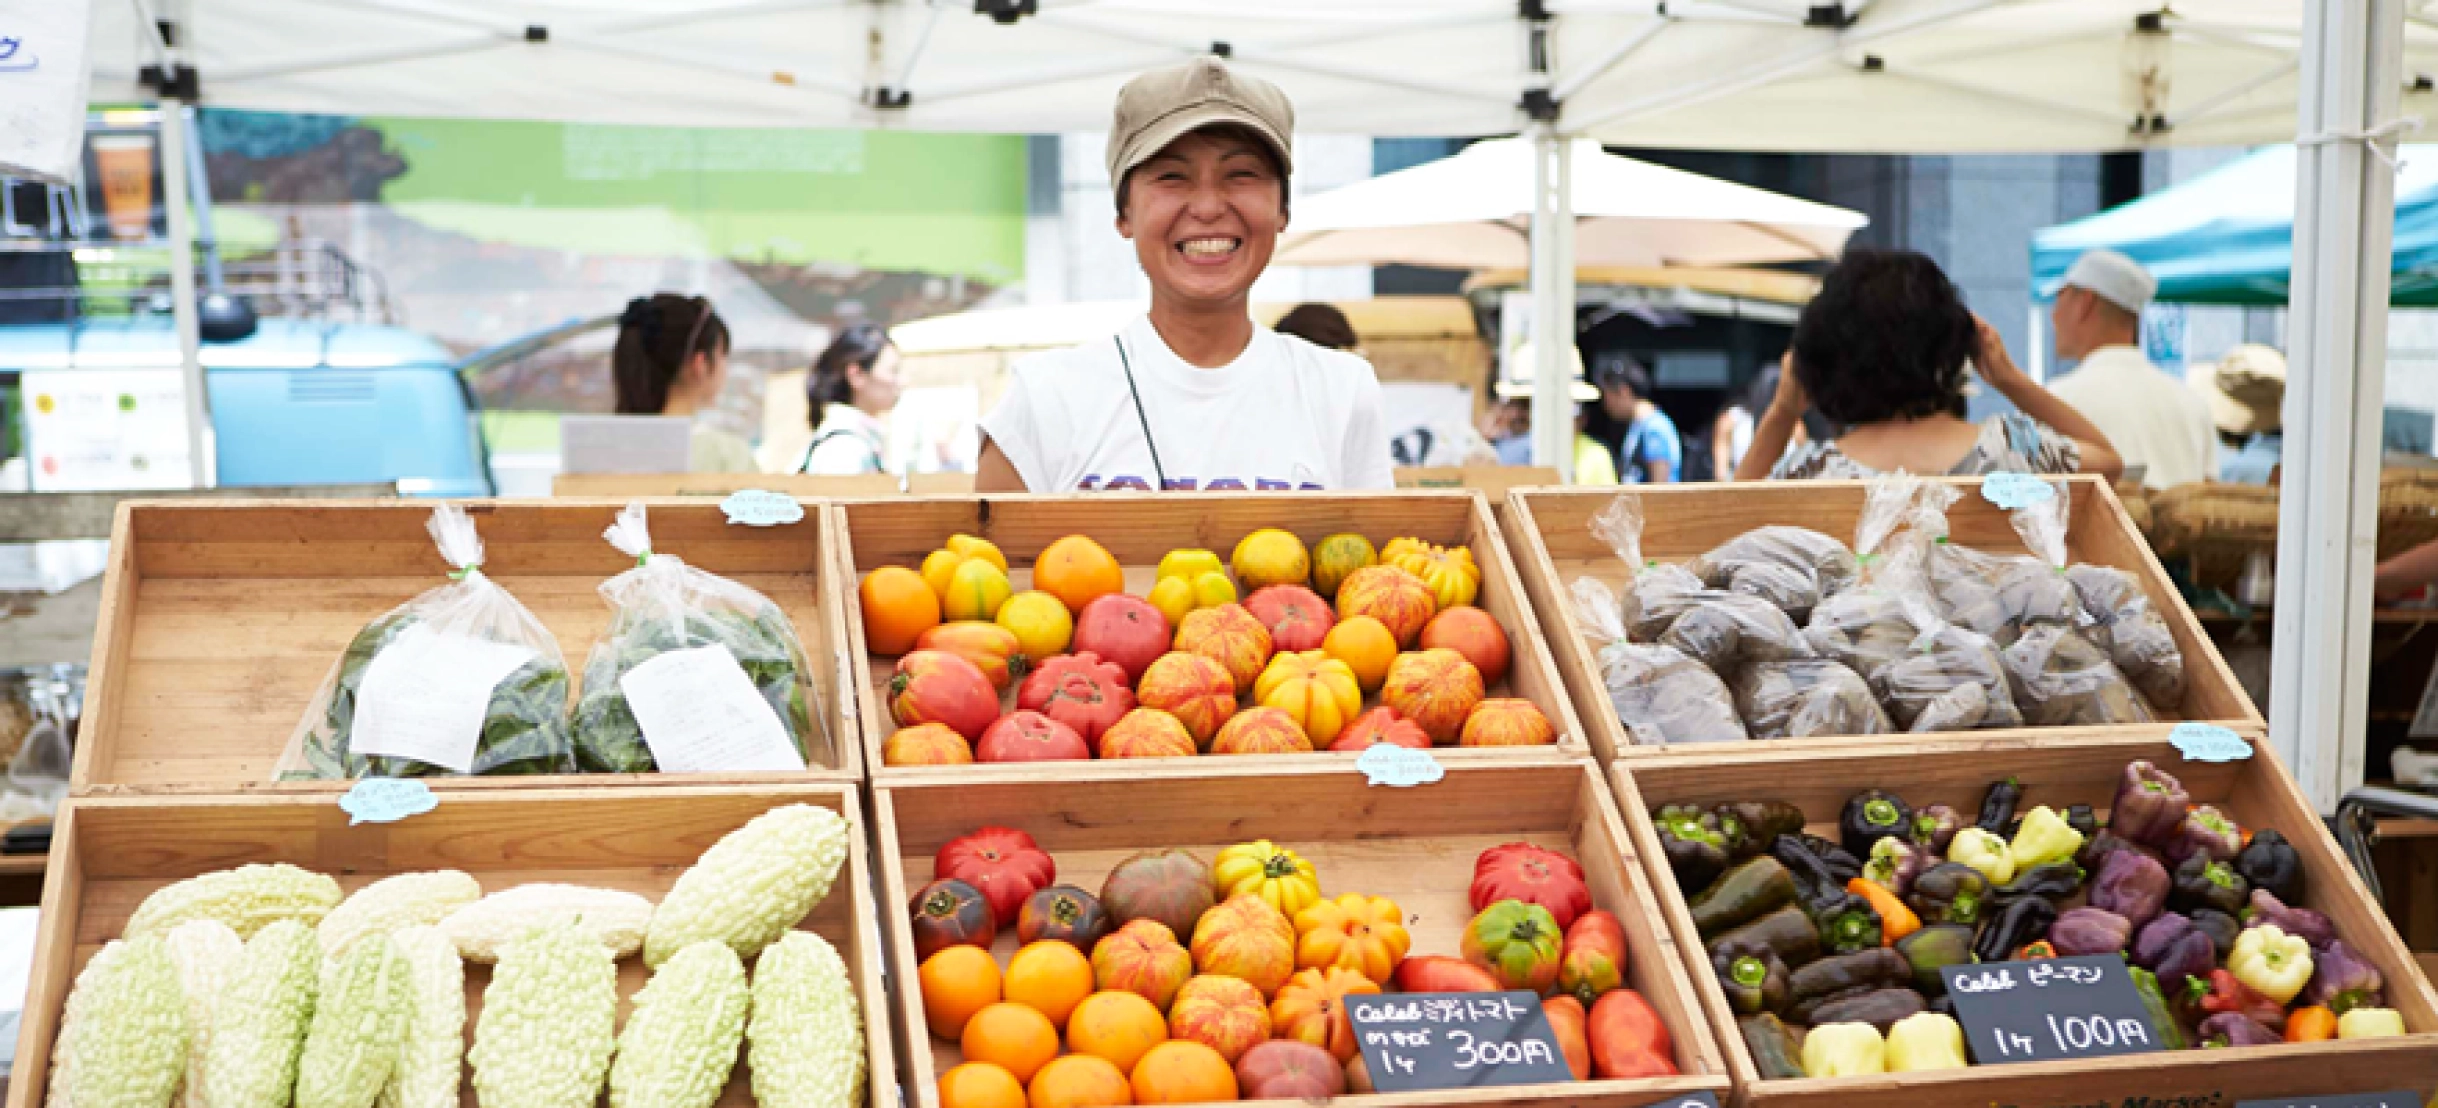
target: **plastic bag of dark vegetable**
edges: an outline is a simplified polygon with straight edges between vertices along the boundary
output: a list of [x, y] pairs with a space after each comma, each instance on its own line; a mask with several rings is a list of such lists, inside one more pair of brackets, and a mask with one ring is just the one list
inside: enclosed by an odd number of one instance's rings
[[1795, 622], [1771, 602], [1752, 595], [1708, 587], [1686, 567], [1645, 561], [1640, 548], [1643, 519], [1638, 496], [1621, 493], [1589, 525], [1593, 535], [1612, 547], [1633, 575], [1621, 607], [1626, 630], [1634, 640], [1668, 646], [1721, 674], [1746, 663], [1812, 655]]
[[2091, 622], [2083, 634], [2107, 652], [2116, 666], [2153, 706], [2174, 706], [2182, 704], [2186, 684], [2184, 660], [2167, 623], [2131, 573], [2110, 567], [2077, 563], [2066, 571]]
[[567, 718], [569, 673], [553, 636], [529, 610], [482, 571], [483, 547], [470, 517], [455, 505], [441, 505], [426, 524], [444, 558], [453, 568], [449, 580], [368, 623], [351, 641], [323, 681], [274, 769], [274, 780], [349, 779], [368, 776], [521, 775], [569, 772], [573, 767]]
[[1839, 735], [1877, 735], [1895, 730], [1865, 681], [1842, 663], [1827, 658], [1807, 657], [1749, 664], [1737, 670], [1731, 685], [1738, 708], [1752, 737], [1765, 739]]
[[1858, 572], [1849, 586], [1815, 607], [1804, 635], [1816, 654], [1838, 660], [1867, 679], [1905, 654], [1921, 631], [1915, 615], [1906, 609], [1906, 596], [1924, 589], [1920, 575], [1923, 535], [1912, 524], [1925, 483], [1901, 472], [1871, 478], [1855, 538]]
[[1635, 642], [1655, 642], [1677, 618], [1693, 607], [1708, 590], [1701, 580], [1683, 567], [1644, 559], [1640, 542], [1645, 523], [1638, 495], [1620, 493], [1588, 525], [1592, 535], [1613, 549], [1630, 574], [1626, 590], [1616, 609], [1623, 619], [1623, 629]]
[[767, 596], [730, 580], [687, 565], [678, 556], [654, 551], [640, 502], [623, 510], [605, 537], [638, 564], [603, 583], [599, 591], [613, 610], [610, 626], [589, 652], [574, 728], [576, 762], [585, 772], [693, 772], [798, 770], [831, 752], [824, 716], [807, 708], [807, 662], [788, 617]]
[[1749, 738], [1726, 685], [1713, 670], [1671, 646], [1629, 642], [1616, 594], [1598, 579], [1578, 578], [1572, 587], [1574, 612], [1594, 642], [1603, 683], [1619, 720], [1637, 745], [1661, 746], [1684, 743], [1739, 741]]
[[1746, 532], [1686, 563], [1684, 568], [1710, 588], [1757, 597], [1780, 609], [1796, 622], [1804, 621], [1821, 601], [1851, 585], [1857, 570], [1856, 555], [1840, 540], [1819, 532], [1787, 525], [1768, 525]]
[[1873, 682], [1897, 727], [1918, 733], [2021, 726], [2022, 720], [1999, 649], [1989, 637], [1939, 618], [1933, 605], [1920, 593], [1907, 593], [1901, 602], [1918, 632], [1904, 651], [1873, 674]]
[[[2027, 627], [2044, 624], [2077, 626], [2087, 622], [2080, 596], [2065, 575], [2068, 487], [2064, 481], [2043, 482], [2052, 495], [2011, 512], [2011, 520], [2032, 556], [1990, 553], [1945, 541], [1944, 503], [1934, 504], [1939, 513], [1927, 567], [1931, 588], [1947, 620], [1986, 635], [2003, 647], [2012, 644]], [[1940, 486], [1950, 504], [1957, 494], [1950, 488]]]

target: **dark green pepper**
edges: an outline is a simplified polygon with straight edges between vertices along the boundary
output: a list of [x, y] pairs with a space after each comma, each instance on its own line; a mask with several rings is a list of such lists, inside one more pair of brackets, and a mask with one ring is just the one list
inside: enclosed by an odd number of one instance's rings
[[1738, 1015], [1752, 1015], [1767, 1012], [1783, 1012], [1789, 1000], [1789, 970], [1777, 953], [1763, 943], [1748, 938], [1723, 944], [1712, 952], [1713, 968], [1732, 1008]]
[[2282, 901], [2292, 903], [2301, 900], [2304, 887], [2304, 872], [2299, 854], [2286, 838], [2274, 828], [2257, 831], [2235, 860], [2236, 869], [2253, 888], [2264, 889]]
[[1879, 789], [1869, 789], [1850, 798], [1844, 808], [1839, 821], [1840, 845], [1857, 858], [1868, 857], [1872, 847], [1880, 838], [1892, 836], [1903, 838], [1910, 830], [1911, 810], [1903, 801], [1892, 793]]
[[1846, 996], [1819, 1007], [1814, 1014], [1815, 1025], [1838, 1023], [1868, 1023], [1884, 1035], [1895, 1022], [1926, 1010], [1926, 998], [1911, 988], [1892, 987]]
[[1800, 967], [1818, 958], [1821, 952], [1819, 930], [1800, 908], [1790, 904], [1713, 938], [1707, 948], [1713, 957], [1731, 944], [1755, 941], [1777, 954], [1781, 961], [1790, 967]]
[[2099, 833], [2100, 827], [2093, 806], [2086, 804], [2071, 805], [2067, 810], [2064, 817], [2066, 823], [2083, 837], [2083, 841], [2087, 843]]
[[2023, 796], [2023, 788], [2018, 778], [2010, 777], [1990, 785], [1985, 795], [1976, 825], [1989, 833], [2007, 837], [2015, 818], [2015, 810]]
[[1882, 947], [1870, 950], [1820, 959], [1795, 971], [1791, 979], [1791, 1007], [1782, 1014], [1801, 1023], [1814, 1023], [1813, 1013], [1821, 1006], [1840, 998], [1890, 987], [1912, 985], [1913, 977], [1910, 963], [1892, 948]]
[[2238, 869], [2238, 863], [2216, 860], [2204, 852], [2195, 852], [2172, 870], [2168, 904], [2171, 910], [2189, 914], [2201, 909], [2210, 909], [2231, 915], [2242, 910], [2248, 901], [2251, 885]]
[[2005, 902], [1997, 915], [1983, 923], [1973, 950], [1975, 957], [1982, 962], [1999, 962], [2008, 960], [2017, 949], [2042, 939], [2059, 914], [2052, 901], [2038, 896], [2028, 896], [2021, 899]]
[[1800, 905], [1818, 928], [1823, 951], [1833, 955], [1848, 954], [1882, 946], [1883, 922], [1867, 900], [1849, 891], [1836, 890], [1802, 900]]
[[2181, 1025], [2164, 997], [2157, 979], [2149, 970], [2129, 966], [2128, 971], [2162, 1049], [2171, 1051], [2183, 1049], [2186, 1045]]
[[1706, 889], [1726, 867], [1729, 860], [1727, 841], [1714, 815], [1693, 805], [1668, 805], [1659, 809], [1653, 816], [1663, 852], [1682, 890]]
[[1791, 1029], [1774, 1015], [1762, 1014], [1737, 1020], [1738, 1027], [1762, 1080], [1796, 1079], [1807, 1076], [1800, 1060], [1800, 1048]]
[[2216, 960], [2221, 963], [2225, 961], [2244, 928], [2237, 916], [2208, 908], [2193, 910], [2189, 916], [2193, 929], [2208, 936], [2213, 944]]
[[1950, 922], [1971, 925], [1979, 922], [1987, 905], [1990, 892], [1988, 881], [1981, 872], [1963, 864], [1948, 862], [1931, 867], [1916, 878], [1906, 900], [1925, 924]]
[[1764, 851], [1780, 836], [1801, 834], [1807, 819], [1798, 807], [1779, 801], [1735, 802], [1715, 806], [1712, 811], [1719, 821], [1722, 831], [1730, 832], [1730, 853], [1742, 858]]
[[1972, 963], [1975, 931], [1971, 925], [1955, 923], [1937, 923], [1927, 925], [1897, 942], [1893, 948], [1908, 961], [1915, 987], [1927, 995], [1940, 997], [1946, 993], [1941, 967], [1966, 964]]
[[[1769, 855], [1785, 867], [1794, 883], [1798, 899], [1806, 899], [1832, 891], [1843, 890], [1847, 881], [1862, 872], [1858, 862], [1851, 876], [1843, 876], [1818, 852], [1808, 844], [1815, 842], [1826, 843], [1811, 836], [1781, 836], [1770, 845]], [[1845, 852], [1831, 844], [1825, 844], [1840, 854]]]
[[2083, 846], [2077, 851], [2074, 861], [2088, 873], [2098, 875], [2109, 855], [2134, 844], [2114, 834], [2114, 830], [2104, 829], [2087, 838]]
[[1797, 891], [1794, 881], [1784, 866], [1771, 856], [1750, 858], [1728, 870], [1688, 903], [1699, 933], [1706, 937], [1737, 927], [1795, 900]]
[[2069, 861], [2043, 863], [2018, 873], [2011, 882], [1994, 890], [1993, 897], [1998, 903], [2003, 904], [2029, 897], [2035, 897], [2056, 901], [2071, 897], [2080, 887], [2085, 876], [2082, 868]]
[[1828, 869], [1838, 887], [1860, 875], [1863, 863], [1860, 856], [1846, 850], [1837, 843], [1825, 838], [1807, 833], [1797, 837], [1803, 849], [1816, 858]]

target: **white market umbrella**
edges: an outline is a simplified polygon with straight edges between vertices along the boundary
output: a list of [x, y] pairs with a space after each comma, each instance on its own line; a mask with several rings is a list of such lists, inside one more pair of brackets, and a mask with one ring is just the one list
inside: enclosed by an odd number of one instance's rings
[[[1321, 266], [1403, 264], [1474, 270], [1527, 268], [1535, 183], [1534, 146], [1526, 139], [1496, 139], [1474, 144], [1453, 156], [1352, 184], [1298, 201], [1275, 261], [1279, 264]], [[1727, 266], [1834, 259], [1850, 235], [1868, 223], [1861, 213], [1606, 153], [1595, 143], [1578, 139], [1569, 144], [1574, 232], [1574, 261], [1577, 266]]]

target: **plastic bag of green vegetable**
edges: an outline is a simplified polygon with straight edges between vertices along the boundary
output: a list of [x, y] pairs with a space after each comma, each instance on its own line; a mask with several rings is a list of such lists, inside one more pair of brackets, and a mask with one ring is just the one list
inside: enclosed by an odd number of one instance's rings
[[638, 563], [599, 587], [614, 612], [609, 627], [588, 654], [574, 725], [575, 761], [586, 772], [698, 772], [806, 769], [808, 759], [829, 759], [832, 746], [822, 716], [807, 709], [807, 662], [797, 634], [783, 610], [760, 592], [686, 564], [679, 557], [652, 550], [643, 504], [633, 502], [604, 536]]
[[453, 570], [450, 583], [428, 590], [366, 625], [351, 641], [311, 702], [273, 772], [276, 780], [357, 778], [366, 776], [521, 775], [567, 772], [575, 768], [567, 721], [569, 673], [555, 640], [534, 614], [480, 570], [484, 552], [471, 518], [454, 505], [441, 505], [426, 525]]

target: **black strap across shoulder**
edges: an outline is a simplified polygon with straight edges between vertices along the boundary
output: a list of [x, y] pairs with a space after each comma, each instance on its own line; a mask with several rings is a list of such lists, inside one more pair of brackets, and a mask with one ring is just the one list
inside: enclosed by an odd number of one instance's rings
[[1150, 455], [1157, 483], [1154, 491], [1165, 491], [1167, 487], [1164, 471], [1157, 449], [1156, 444], [1131, 366], [1129, 358], [1121, 336], [1113, 336], [1121, 361], [1121, 365], [1127, 380], [1129, 391]]

